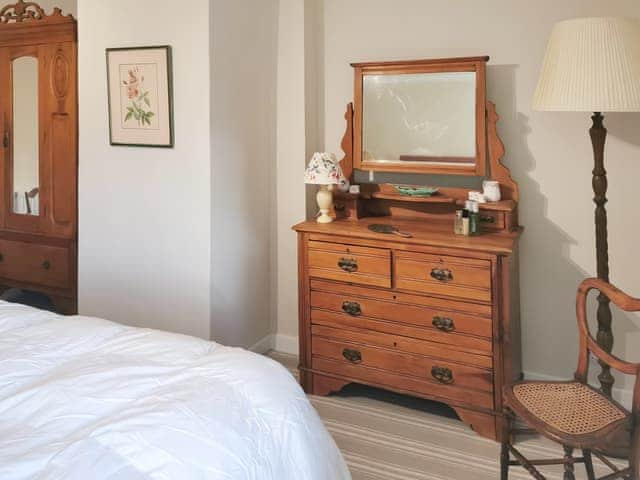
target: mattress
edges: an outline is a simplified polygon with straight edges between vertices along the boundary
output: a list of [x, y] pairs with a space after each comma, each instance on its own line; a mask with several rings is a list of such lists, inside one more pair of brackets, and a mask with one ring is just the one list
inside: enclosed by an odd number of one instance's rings
[[0, 479], [76, 480], [199, 479], [235, 479], [314, 480], [349, 479], [350, 475], [341, 454], [302, 390], [287, 370], [277, 363], [260, 355], [191, 337], [147, 329], [128, 327], [101, 319], [81, 316], [65, 317], [19, 305], [0, 302]]

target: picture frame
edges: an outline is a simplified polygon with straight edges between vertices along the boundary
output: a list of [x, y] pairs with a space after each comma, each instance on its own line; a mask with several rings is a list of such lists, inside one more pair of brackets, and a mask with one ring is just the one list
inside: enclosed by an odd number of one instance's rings
[[172, 56], [171, 45], [149, 46], [114, 48], [106, 48], [109, 134], [110, 145], [114, 146], [174, 148], [173, 99]]

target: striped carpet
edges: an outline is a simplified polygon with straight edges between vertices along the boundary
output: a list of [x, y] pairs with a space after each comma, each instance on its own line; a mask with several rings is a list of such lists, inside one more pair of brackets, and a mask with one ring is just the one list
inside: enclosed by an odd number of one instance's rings
[[[393, 394], [361, 386], [348, 386], [342, 393], [326, 397], [309, 396], [311, 401], [340, 448], [349, 466], [354, 480], [495, 480], [499, 478], [499, 447], [496, 443], [479, 437], [455, 417], [453, 411], [440, 404]], [[554, 458], [561, 455], [557, 445], [540, 437], [531, 437], [519, 442], [519, 447], [528, 458]], [[270, 356], [284, 365], [297, 377], [297, 357], [271, 352]], [[549, 480], [562, 480], [561, 466], [540, 468]], [[515, 467], [509, 477], [514, 480], [532, 479], [525, 471]], [[587, 479], [582, 465], [576, 465], [576, 479]], [[609, 472], [596, 462], [596, 472], [598, 477]]]

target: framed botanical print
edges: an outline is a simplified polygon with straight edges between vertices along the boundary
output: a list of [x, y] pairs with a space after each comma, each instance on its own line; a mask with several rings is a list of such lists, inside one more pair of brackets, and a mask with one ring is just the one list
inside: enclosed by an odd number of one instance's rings
[[155, 46], [149, 47], [112, 48], [106, 50], [108, 88], [110, 145], [158, 147], [172, 148], [174, 144], [173, 122], [171, 46]]

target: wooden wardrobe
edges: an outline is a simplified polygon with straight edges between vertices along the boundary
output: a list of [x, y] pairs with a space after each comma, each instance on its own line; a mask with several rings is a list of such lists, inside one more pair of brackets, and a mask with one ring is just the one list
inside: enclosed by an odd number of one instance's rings
[[[340, 165], [352, 183], [357, 180], [354, 170], [430, 174], [429, 182], [437, 182], [441, 174], [461, 176], [479, 186], [484, 179], [499, 182], [503, 199], [480, 205], [480, 235], [468, 236], [454, 235], [454, 217], [474, 188], [446, 185], [431, 197], [403, 196], [394, 185], [360, 182], [360, 193], [335, 193], [334, 198], [334, 223], [322, 224], [312, 220], [294, 226], [298, 234], [300, 375], [305, 392], [324, 396], [355, 382], [446, 403], [480, 435], [499, 440], [503, 423], [502, 385], [521, 376], [518, 273], [518, 187], [501, 161], [505, 149], [495, 130], [498, 119], [494, 105], [485, 99], [485, 65], [489, 57], [355, 64], [355, 107], [349, 105], [346, 116], [347, 128], [342, 144], [345, 156]], [[452, 116], [441, 108], [450, 100], [452, 109], [467, 116], [459, 123], [474, 126], [450, 137], [455, 140], [467, 132], [463, 153], [456, 156], [457, 142], [445, 158], [437, 149], [437, 142], [416, 155], [418, 140], [403, 133], [409, 123], [413, 132], [428, 124], [441, 134]], [[404, 134], [391, 136], [393, 140], [408, 138], [413, 142], [395, 158], [378, 159], [377, 148], [394, 128]], [[406, 236], [371, 231], [372, 224], [395, 227]], [[388, 110], [372, 119], [364, 118], [380, 109], [379, 99]], [[434, 96], [430, 86], [439, 85]]]
[[77, 142], [78, 131], [77, 96], [77, 22], [71, 15], [64, 16], [58, 8], [48, 16], [37, 3], [20, 1], [0, 9], [0, 197], [0, 289], [17, 288], [41, 293], [50, 297], [59, 313], [74, 314], [77, 308], [77, 175], [78, 165]]

